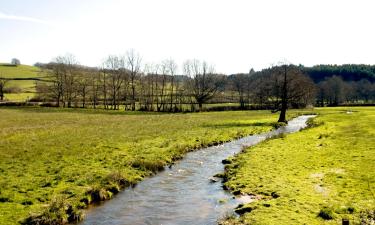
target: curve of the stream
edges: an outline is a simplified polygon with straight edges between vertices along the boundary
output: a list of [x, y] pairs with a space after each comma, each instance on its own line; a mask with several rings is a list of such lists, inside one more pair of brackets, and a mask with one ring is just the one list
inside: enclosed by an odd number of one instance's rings
[[306, 121], [313, 116], [300, 116], [290, 121], [285, 127], [265, 133], [249, 136], [223, 144], [223, 145], [204, 148], [200, 150], [188, 153], [183, 160], [177, 162], [172, 168], [168, 168], [154, 176], [146, 179], [133, 188], [129, 188], [118, 194], [115, 198], [100, 205], [92, 208], [87, 211], [85, 220], [79, 224], [86, 225], [138, 225], [142, 224], [157, 225], [188, 225], [186, 224], [203, 225], [216, 224], [218, 219], [231, 212], [240, 203], [240, 199], [236, 199], [228, 192], [223, 190], [221, 182], [213, 182], [209, 179], [214, 175], [223, 172], [224, 167], [221, 161], [241, 151], [242, 147], [256, 144], [272, 136], [284, 133], [292, 133], [298, 131], [306, 126]]

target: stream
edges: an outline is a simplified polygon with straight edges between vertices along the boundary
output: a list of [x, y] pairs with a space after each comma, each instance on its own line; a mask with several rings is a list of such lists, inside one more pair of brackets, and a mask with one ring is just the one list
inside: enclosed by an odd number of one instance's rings
[[269, 132], [256, 135], [252, 135], [217, 146], [213, 146], [188, 153], [185, 157], [170, 168], [166, 167], [165, 170], [152, 177], [147, 178], [138, 184], [133, 188], [128, 188], [116, 195], [112, 200], [104, 202], [98, 206], [92, 207], [87, 210], [85, 219], [79, 225], [138, 225], [143, 224], [154, 225], [185, 225], [189, 224], [202, 225], [217, 224], [217, 220], [228, 214], [232, 213], [237, 205], [242, 203], [241, 198], [237, 199], [227, 191], [223, 190], [221, 180], [214, 182], [210, 180], [215, 174], [222, 173], [224, 169], [223, 160], [241, 151], [243, 146], [247, 146], [254, 145], [270, 137], [283, 133], [292, 133], [298, 131], [306, 126], [306, 121], [313, 116], [300, 116], [290, 121], [286, 126]]

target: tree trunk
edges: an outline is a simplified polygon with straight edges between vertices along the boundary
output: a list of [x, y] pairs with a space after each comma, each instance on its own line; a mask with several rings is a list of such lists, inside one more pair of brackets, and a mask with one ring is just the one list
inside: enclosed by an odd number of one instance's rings
[[287, 109], [286, 104], [282, 103], [282, 106], [280, 111], [280, 115], [278, 121], [278, 122], [282, 122], [287, 123], [286, 116], [286, 111]]
[[203, 105], [202, 102], [197, 103], [199, 104], [199, 110], [201, 113], [203, 109]]
[[281, 107], [280, 114], [278, 122], [282, 122], [287, 123], [286, 117], [287, 105], [288, 105], [287, 100], [287, 81], [287, 67], [288, 66], [284, 65], [284, 80], [282, 92], [282, 103]]

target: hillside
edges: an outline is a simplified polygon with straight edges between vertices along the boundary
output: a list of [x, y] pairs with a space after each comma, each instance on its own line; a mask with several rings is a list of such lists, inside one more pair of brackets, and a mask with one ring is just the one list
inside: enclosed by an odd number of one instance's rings
[[24, 101], [31, 98], [35, 95], [35, 83], [38, 79], [42, 78], [41, 71], [38, 67], [33, 66], [25, 65], [14, 66], [9, 64], [0, 64], [0, 77], [12, 80], [7, 83], [6, 88], [8, 90], [5, 94], [5, 99], [9, 101]]

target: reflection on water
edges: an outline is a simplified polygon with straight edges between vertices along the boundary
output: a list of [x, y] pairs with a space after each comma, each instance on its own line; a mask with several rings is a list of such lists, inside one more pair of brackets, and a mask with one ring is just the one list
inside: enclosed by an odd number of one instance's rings
[[193, 152], [187, 154], [183, 160], [179, 161], [171, 168], [159, 173], [155, 176], [146, 179], [140, 183], [134, 188], [129, 188], [118, 194], [115, 198], [89, 210], [86, 219], [80, 224], [89, 225], [135, 225], [142, 224], [185, 225], [190, 224], [201, 225], [216, 224], [218, 219], [231, 212], [240, 203], [245, 199], [234, 199], [231, 194], [223, 190], [221, 182], [212, 182], [209, 178], [218, 173], [222, 173], [224, 167], [221, 162], [224, 159], [239, 152], [243, 146], [253, 145], [260, 142], [268, 137], [282, 133], [288, 133], [295, 132], [306, 126], [306, 120], [312, 116], [301, 116], [290, 121], [287, 126], [270, 132], [258, 135], [253, 135], [220, 145], [206, 148]]

